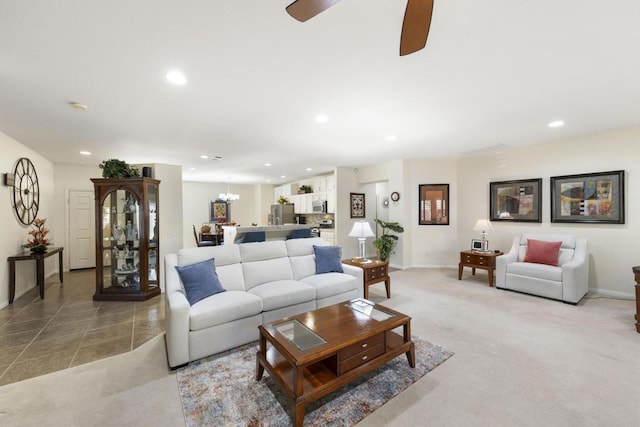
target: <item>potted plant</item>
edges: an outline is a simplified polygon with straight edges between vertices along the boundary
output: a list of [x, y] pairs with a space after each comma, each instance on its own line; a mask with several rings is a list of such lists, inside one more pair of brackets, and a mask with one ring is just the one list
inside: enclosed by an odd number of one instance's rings
[[289, 200], [284, 196], [280, 196], [277, 198], [277, 202], [280, 204], [288, 204], [289, 202]]
[[139, 177], [139, 171], [135, 168], [129, 165], [125, 162], [118, 159], [110, 159], [102, 162], [99, 166], [103, 171], [102, 174], [103, 178], [124, 178]]
[[373, 245], [376, 249], [380, 260], [387, 261], [389, 257], [393, 252], [398, 240], [398, 236], [393, 234], [389, 234], [389, 232], [400, 233], [404, 232], [404, 228], [397, 222], [387, 222], [376, 218], [375, 222], [383, 229], [383, 234], [373, 241]]
[[32, 224], [34, 228], [29, 231], [28, 233], [31, 237], [26, 244], [21, 246], [25, 248], [29, 248], [31, 252], [38, 253], [43, 253], [47, 251], [47, 247], [50, 243], [46, 236], [50, 230], [45, 227], [46, 219], [36, 218]]

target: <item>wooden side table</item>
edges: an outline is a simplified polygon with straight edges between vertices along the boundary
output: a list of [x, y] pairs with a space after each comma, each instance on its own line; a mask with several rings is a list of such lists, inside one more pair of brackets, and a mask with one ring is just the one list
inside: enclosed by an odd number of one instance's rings
[[487, 270], [490, 287], [494, 287], [494, 273], [496, 266], [496, 260], [497, 256], [503, 255], [503, 252], [480, 252], [468, 250], [460, 252], [460, 260], [458, 268], [458, 279], [461, 280], [463, 268], [466, 266], [472, 268], [472, 274], [475, 275], [476, 268]]
[[632, 270], [635, 276], [635, 280], [636, 284], [635, 286], [636, 304], [636, 313], [635, 317], [636, 321], [636, 329], [639, 334], [640, 332], [640, 266], [632, 267]]
[[370, 285], [384, 281], [385, 285], [387, 298], [390, 298], [390, 277], [388, 274], [388, 261], [373, 260], [369, 260], [369, 262], [362, 262], [352, 259], [342, 260], [343, 263], [354, 266], [359, 267], [363, 269], [364, 287], [364, 298], [368, 300], [368, 288]]
[[36, 272], [36, 285], [38, 286], [41, 299], [44, 299], [44, 284], [45, 280], [44, 275], [44, 260], [48, 257], [58, 253], [59, 269], [59, 277], [60, 283], [63, 283], [63, 247], [51, 247], [44, 253], [33, 253], [27, 252], [13, 256], [8, 257], [7, 259], [9, 263], [9, 304], [13, 303], [15, 296], [15, 265], [16, 261], [29, 260], [35, 260]]

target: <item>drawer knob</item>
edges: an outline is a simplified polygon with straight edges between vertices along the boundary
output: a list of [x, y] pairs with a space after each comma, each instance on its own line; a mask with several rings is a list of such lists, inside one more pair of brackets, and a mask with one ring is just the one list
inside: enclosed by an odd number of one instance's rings
[[363, 362], [365, 360], [367, 360], [368, 356], [363, 356], [362, 358]]
[[360, 347], [365, 348], [369, 345], [367, 343], [363, 343], [365, 344], [361, 344], [363, 345]]

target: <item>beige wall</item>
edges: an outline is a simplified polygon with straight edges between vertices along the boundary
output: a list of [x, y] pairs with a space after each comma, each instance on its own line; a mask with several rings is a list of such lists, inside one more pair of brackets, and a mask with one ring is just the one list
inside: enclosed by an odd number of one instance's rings
[[[595, 291], [614, 295], [631, 296], [633, 289], [631, 266], [640, 265], [640, 224], [637, 219], [640, 208], [640, 142], [640, 126], [623, 129], [505, 151], [501, 153], [462, 158], [458, 160], [458, 192], [455, 210], [458, 214], [458, 247], [469, 247], [471, 238], [479, 238], [479, 234], [471, 229], [478, 218], [487, 218], [489, 210], [489, 182], [517, 179], [542, 178], [542, 223], [516, 223], [494, 222], [495, 231], [489, 234], [490, 249], [508, 250], [513, 236], [525, 232], [569, 233], [588, 239], [590, 256], [590, 288]], [[621, 225], [603, 224], [567, 224], [550, 222], [550, 176], [556, 176], [618, 170], [626, 170], [625, 183], [626, 223]], [[457, 262], [452, 256], [451, 263]]]
[[[6, 135], [0, 132], [0, 173], [13, 172], [17, 160], [22, 157], [29, 158], [34, 165], [38, 176], [40, 191], [40, 207], [37, 216], [47, 219], [47, 227], [51, 229], [50, 235], [55, 243], [59, 245], [63, 234], [57, 227], [54, 209], [54, 171], [53, 164], [43, 157]], [[0, 221], [2, 225], [0, 233], [0, 308], [8, 305], [9, 286], [7, 257], [15, 255], [22, 251], [21, 245], [27, 242], [28, 232], [32, 227], [21, 224], [16, 217], [12, 205], [12, 188], [0, 184]], [[16, 299], [35, 286], [35, 267], [33, 261], [18, 261], [16, 265]], [[47, 258], [45, 266], [45, 275], [48, 276], [57, 272], [57, 256]]]

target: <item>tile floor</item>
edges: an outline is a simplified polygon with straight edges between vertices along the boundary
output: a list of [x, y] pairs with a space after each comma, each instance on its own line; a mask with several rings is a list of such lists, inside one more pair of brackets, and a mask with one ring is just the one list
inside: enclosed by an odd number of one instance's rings
[[164, 331], [164, 294], [144, 302], [115, 302], [93, 301], [92, 297], [95, 290], [95, 270], [91, 269], [64, 273], [64, 284], [58, 283], [58, 274], [50, 276], [45, 283], [45, 299], [41, 300], [35, 287], [8, 306], [0, 310], [0, 385], [4, 385], [133, 350]]

